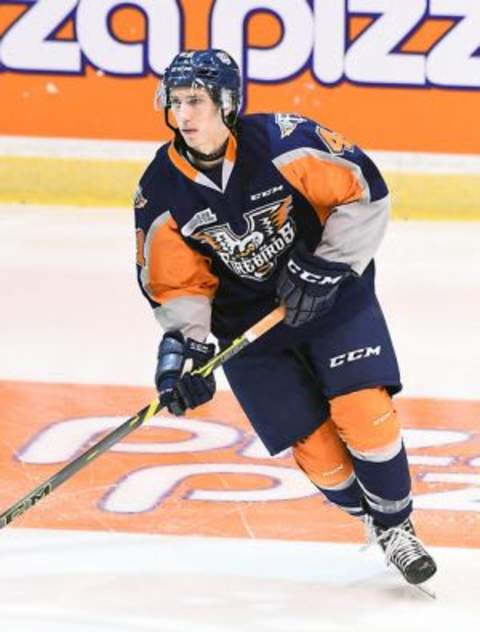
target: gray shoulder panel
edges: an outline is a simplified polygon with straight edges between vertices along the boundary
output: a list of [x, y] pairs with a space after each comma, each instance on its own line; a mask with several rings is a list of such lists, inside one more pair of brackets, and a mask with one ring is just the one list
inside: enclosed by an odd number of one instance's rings
[[326, 223], [321, 242], [315, 250], [315, 254], [329, 261], [347, 263], [359, 276], [363, 272], [375, 254], [383, 238], [389, 218], [390, 198], [388, 196], [374, 202], [363, 200], [340, 206], [333, 211]]

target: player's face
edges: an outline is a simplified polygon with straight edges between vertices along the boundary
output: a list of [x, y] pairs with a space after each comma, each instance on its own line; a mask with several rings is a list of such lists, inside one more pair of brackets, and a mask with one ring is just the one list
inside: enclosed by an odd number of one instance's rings
[[170, 97], [171, 109], [176, 121], [177, 126], [187, 145], [203, 153], [211, 153], [218, 149], [225, 141], [229, 132], [223, 121], [219, 107], [212, 100], [205, 88], [186, 87], [172, 89]]

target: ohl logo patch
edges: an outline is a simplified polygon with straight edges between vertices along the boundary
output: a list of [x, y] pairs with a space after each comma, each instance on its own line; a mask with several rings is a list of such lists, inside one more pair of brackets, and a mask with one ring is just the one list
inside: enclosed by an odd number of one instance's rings
[[292, 195], [286, 198], [255, 209], [244, 214], [244, 218], [247, 224], [247, 231], [242, 235], [236, 234], [228, 223], [207, 227], [202, 227], [192, 233], [190, 237], [210, 246], [229, 269], [239, 276], [257, 281], [264, 281], [270, 277], [276, 266], [277, 258], [293, 243], [296, 232], [296, 226], [290, 215], [292, 207]]
[[294, 132], [298, 125], [303, 123], [307, 121], [307, 119], [303, 117], [296, 114], [286, 113], [277, 113], [275, 116], [275, 121], [280, 129], [281, 139], [285, 138], [289, 136]]

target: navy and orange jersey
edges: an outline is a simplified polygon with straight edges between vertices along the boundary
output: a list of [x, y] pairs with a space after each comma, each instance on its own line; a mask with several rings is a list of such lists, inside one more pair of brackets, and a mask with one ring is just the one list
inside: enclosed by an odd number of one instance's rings
[[237, 134], [229, 136], [219, 185], [189, 163], [172, 142], [161, 147], [141, 179], [135, 200], [138, 276], [141, 288], [165, 330], [179, 328], [186, 334], [201, 340], [211, 331], [219, 338], [231, 339], [276, 306], [276, 278], [294, 243], [302, 239], [312, 252], [330, 261], [347, 263], [360, 275], [370, 262], [383, 235], [388, 216], [389, 202], [387, 187], [377, 168], [368, 156], [342, 136], [311, 120], [293, 114], [257, 114], [239, 117]]

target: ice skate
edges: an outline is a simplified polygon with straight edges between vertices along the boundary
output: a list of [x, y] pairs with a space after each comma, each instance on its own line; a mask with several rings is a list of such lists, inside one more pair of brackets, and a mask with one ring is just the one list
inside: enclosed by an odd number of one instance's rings
[[[422, 585], [436, 573], [436, 563], [426, 550], [421, 542], [416, 536], [412, 522], [408, 519], [394, 527], [383, 527], [375, 523], [370, 515], [365, 520], [368, 532], [369, 541], [367, 546], [375, 541], [381, 546], [384, 552], [387, 565], [392, 564], [399, 570], [407, 582], [422, 589]], [[424, 586], [426, 592], [431, 596], [435, 596], [429, 587]]]

